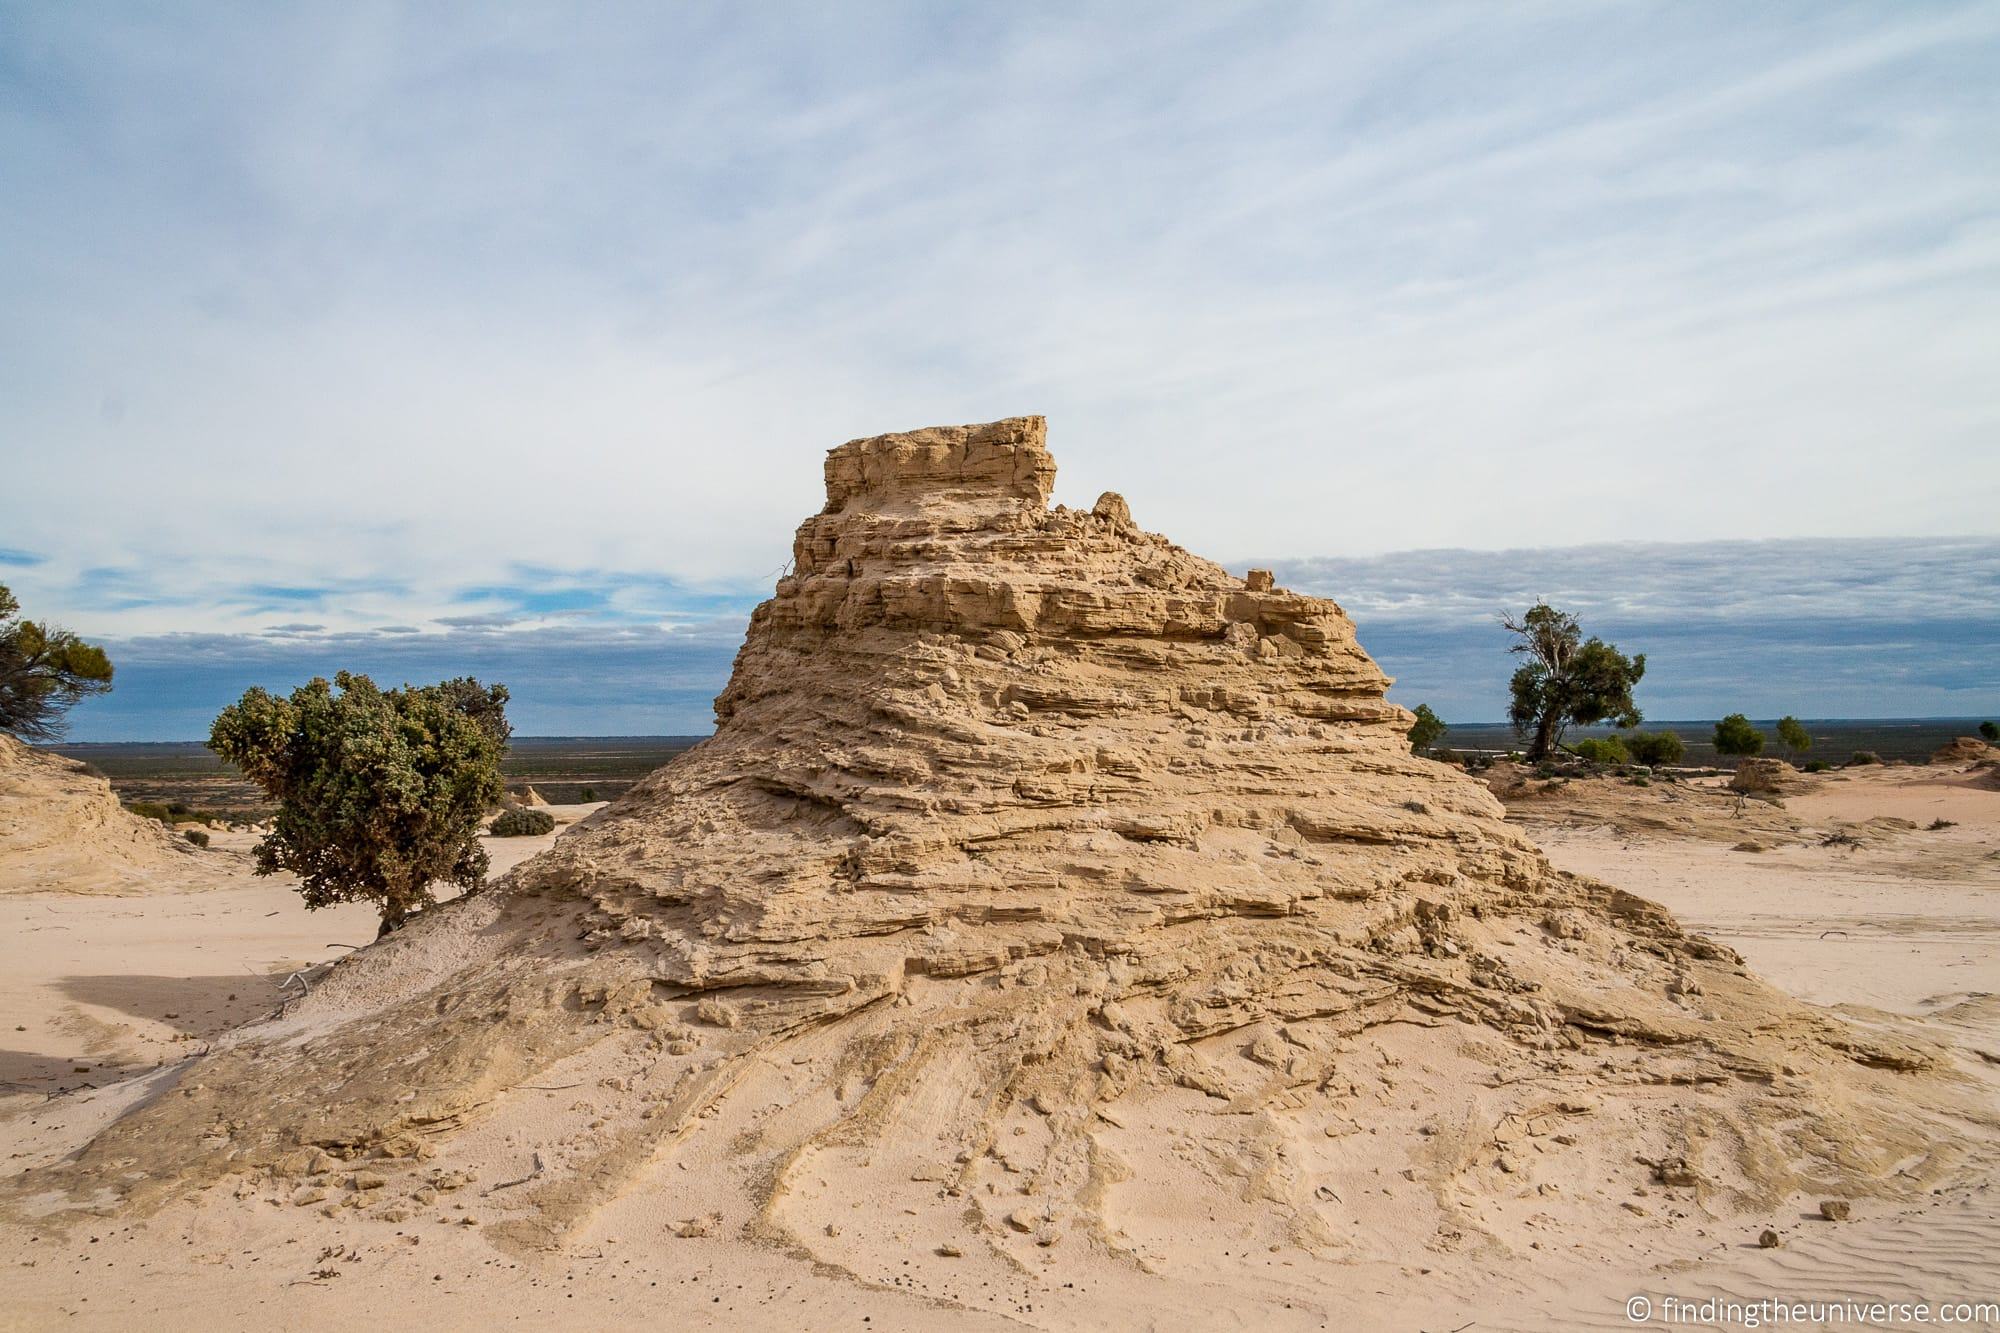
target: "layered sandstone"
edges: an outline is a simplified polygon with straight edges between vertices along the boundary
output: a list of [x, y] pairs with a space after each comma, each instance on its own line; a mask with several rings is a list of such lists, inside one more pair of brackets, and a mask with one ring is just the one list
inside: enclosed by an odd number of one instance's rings
[[[855, 1273], [886, 1245], [901, 1253], [1019, 1265], [1155, 1264], [1172, 1226], [1239, 1226], [1264, 1248], [1337, 1254], [1463, 1243], [1527, 1244], [1509, 1210], [1560, 1174], [1580, 1228], [1641, 1228], [1623, 1201], [1635, 1186], [1676, 1189], [1716, 1211], [1771, 1203], [1792, 1191], [1918, 1193], [1952, 1172], [1952, 1117], [1970, 1114], [1931, 1048], [1792, 1003], [1649, 902], [1553, 869], [1477, 781], [1408, 752], [1405, 714], [1337, 604], [1235, 576], [1140, 528], [1116, 495], [1083, 510], [1048, 506], [1055, 474], [1039, 417], [852, 441], [826, 458], [827, 506], [798, 529], [791, 570], [756, 612], [717, 710], [717, 733], [484, 894], [443, 908], [338, 967], [287, 1013], [182, 1071], [177, 1088], [113, 1124], [77, 1160], [30, 1173], [19, 1190], [48, 1219], [77, 1207], [146, 1208], [228, 1174], [277, 1199], [301, 1183], [333, 1185], [358, 1157], [390, 1181], [349, 1206], [406, 1211], [443, 1173], [478, 1172], [487, 1231], [508, 1245], [556, 1244], [630, 1192], [689, 1236], [727, 1227]], [[1380, 1223], [1350, 1181], [1413, 1184], [1393, 1221]]]

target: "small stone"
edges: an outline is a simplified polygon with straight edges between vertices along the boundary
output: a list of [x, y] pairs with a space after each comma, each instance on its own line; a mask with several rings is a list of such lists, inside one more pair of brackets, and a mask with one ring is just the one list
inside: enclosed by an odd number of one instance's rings
[[1843, 1200], [1824, 1200], [1818, 1204], [1820, 1215], [1826, 1220], [1836, 1222], [1844, 1222], [1850, 1219], [1851, 1207], [1850, 1202]]
[[383, 1188], [387, 1182], [385, 1177], [376, 1172], [360, 1172], [352, 1179], [352, 1188], [362, 1191], [369, 1191]]
[[939, 1256], [954, 1258], [962, 1257], [963, 1252], [961, 1248], [954, 1244], [948, 1242], [938, 1246], [936, 1252]]
[[1764, 1229], [1758, 1239], [1758, 1247], [1767, 1249], [1780, 1247], [1781, 1239], [1775, 1231], [1770, 1229]]

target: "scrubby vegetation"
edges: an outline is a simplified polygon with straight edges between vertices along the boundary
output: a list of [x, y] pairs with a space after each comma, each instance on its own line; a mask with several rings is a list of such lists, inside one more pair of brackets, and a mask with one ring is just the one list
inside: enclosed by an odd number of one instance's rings
[[1856, 751], [1842, 767], [1852, 767], [1881, 764], [1882, 760], [1879, 755], [1871, 751]]
[[1579, 741], [1571, 748], [1576, 755], [1592, 763], [1609, 766], [1622, 765], [1631, 762], [1631, 756], [1625, 744], [1618, 736], [1601, 738], [1589, 738]]
[[207, 848], [210, 844], [210, 835], [205, 831], [198, 829], [188, 829], [183, 832], [184, 839], [196, 847]]
[[1795, 717], [1788, 715], [1778, 720], [1776, 727], [1776, 733], [1781, 743], [1796, 756], [1811, 748], [1813, 741], [1811, 735], [1799, 720]]
[[1634, 731], [1624, 737], [1624, 743], [1634, 762], [1654, 767], [1680, 763], [1685, 755], [1685, 744], [1678, 735], [1667, 731], [1649, 733]]
[[479, 824], [504, 793], [499, 764], [511, 730], [504, 716], [508, 690], [463, 678], [431, 686], [381, 690], [368, 677], [342, 672], [331, 682], [316, 678], [284, 699], [254, 687], [215, 720], [209, 744], [279, 803], [273, 829], [256, 847], [257, 873], [294, 872], [308, 908], [366, 899], [379, 907], [385, 934], [434, 901], [431, 884], [441, 880], [475, 892], [483, 883], [489, 860], [478, 841]]
[[555, 819], [545, 811], [519, 807], [509, 807], [496, 816], [488, 831], [495, 837], [538, 836], [552, 832], [555, 827]]
[[1408, 733], [1412, 753], [1421, 755], [1430, 751], [1448, 730], [1447, 726], [1427, 704], [1418, 704], [1414, 711], [1415, 720]]
[[1719, 754], [1727, 756], [1752, 756], [1760, 753], [1764, 747], [1765, 735], [1754, 727], [1743, 713], [1735, 713], [1727, 716], [1715, 724], [1713, 745]]
[[2000, 744], [2000, 724], [1989, 720], [1981, 723], [1978, 729], [1980, 736], [1990, 743]]

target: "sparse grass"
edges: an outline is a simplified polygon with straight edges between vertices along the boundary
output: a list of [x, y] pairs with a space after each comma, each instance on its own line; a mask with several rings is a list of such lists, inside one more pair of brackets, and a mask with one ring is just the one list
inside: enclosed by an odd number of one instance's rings
[[1937, 818], [1928, 826], [1926, 831], [1940, 831], [1956, 827], [1957, 822], [1941, 818]]

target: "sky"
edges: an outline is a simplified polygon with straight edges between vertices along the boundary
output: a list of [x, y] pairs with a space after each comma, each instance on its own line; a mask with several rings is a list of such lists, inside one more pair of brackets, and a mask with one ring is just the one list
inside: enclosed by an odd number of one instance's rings
[[1508, 667], [1494, 614], [1555, 595], [1652, 664], [1639, 697], [1654, 717], [1976, 715], [2000, 711], [2000, 375], [2000, 4], [587, 5], [56, 5], [0, 1], [0, 575], [29, 609], [108, 643], [120, 687], [75, 713], [77, 739], [196, 737], [237, 691], [355, 667], [398, 681], [472, 672], [509, 681], [524, 734], [703, 731], [751, 605], [768, 593], [797, 523], [818, 507], [822, 450], [866, 433], [1045, 413], [1064, 503], [1120, 490], [1143, 525], [1238, 569], [1255, 562], [1346, 605], [1409, 701], [1470, 721], [1500, 716]]

